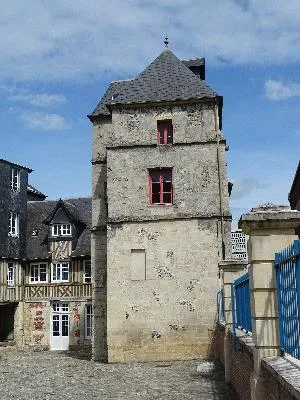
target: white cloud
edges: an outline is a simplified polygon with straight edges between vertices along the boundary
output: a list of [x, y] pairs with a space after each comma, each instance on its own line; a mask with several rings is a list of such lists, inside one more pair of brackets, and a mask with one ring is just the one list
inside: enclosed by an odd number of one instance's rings
[[295, 97], [300, 96], [300, 84], [296, 83], [284, 83], [280, 81], [274, 80], [269, 80], [265, 82], [265, 95], [267, 99], [275, 101], [288, 99], [292, 97]]
[[300, 0], [275, 0], [271, 1], [251, 0], [204, 0], [200, 2], [192, 0], [132, 0], [125, 2], [121, 0], [88, 0], [84, 2], [69, 0], [48, 2], [16, 0], [4, 3], [1, 9], [0, 20], [0, 46], [1, 58], [0, 75], [2, 79], [51, 81], [78, 79], [98, 79], [108, 74], [134, 74], [149, 62], [162, 49], [165, 30], [170, 37], [170, 46], [179, 57], [206, 56], [210, 63], [224, 61], [236, 64], [247, 63], [252, 65], [262, 63], [276, 64], [300, 61]]
[[56, 114], [52, 114], [41, 112], [31, 112], [27, 111], [20, 114], [20, 118], [28, 128], [35, 130], [49, 131], [53, 131], [62, 130], [70, 128], [71, 124], [67, 121], [60, 115]]
[[47, 93], [39, 94], [23, 94], [19, 93], [19, 94], [10, 95], [8, 98], [9, 100], [17, 102], [21, 102], [32, 105], [33, 106], [44, 108], [57, 106], [66, 103], [66, 98], [64, 95], [58, 94], [45, 94]]
[[237, 180], [233, 182], [232, 196], [232, 200], [235, 200], [244, 198], [248, 196], [254, 191], [258, 189], [262, 189], [267, 188], [265, 184], [260, 183], [260, 181], [255, 178], [242, 178]]

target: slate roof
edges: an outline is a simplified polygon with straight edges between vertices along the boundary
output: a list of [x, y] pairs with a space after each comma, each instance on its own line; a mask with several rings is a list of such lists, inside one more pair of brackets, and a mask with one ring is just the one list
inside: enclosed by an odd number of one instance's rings
[[[26, 258], [30, 260], [39, 259], [46, 259], [50, 257], [47, 244], [48, 231], [49, 227], [45, 222], [57, 207], [58, 202], [63, 202], [64, 206], [73, 213], [76, 217], [77, 222], [84, 224], [84, 228], [79, 237], [75, 248], [72, 253], [72, 257], [81, 256], [90, 256], [91, 252], [90, 247], [91, 240], [90, 236], [92, 207], [92, 201], [90, 197], [86, 198], [77, 198], [60, 200], [29, 201], [27, 204], [27, 213], [28, 217], [27, 226], [27, 243]], [[32, 233], [36, 230], [38, 231], [38, 235], [33, 237]]]
[[202, 63], [202, 59], [191, 60], [187, 61], [180, 61], [170, 50], [166, 49], [136, 78], [128, 81], [120, 81], [112, 82], [101, 100], [94, 110], [88, 117], [92, 119], [96, 115], [110, 115], [109, 106], [121, 104], [139, 104], [147, 102], [152, 102], [171, 101], [213, 98], [217, 97], [217, 93], [212, 90], [205, 82], [198, 77], [186, 66], [192, 61], [198, 65]]
[[194, 58], [196, 59], [182, 60], [182, 62], [188, 67], [193, 67], [205, 65], [205, 59], [203, 58]]
[[39, 197], [42, 199], [43, 197], [44, 199], [48, 196], [46, 195], [45, 194], [41, 192], [33, 186], [29, 184], [27, 186], [27, 193], [30, 193]]
[[13, 167], [18, 167], [16, 168], [27, 170], [30, 174], [33, 170], [29, 168], [15, 163], [2, 159], [0, 159], [0, 162], [3, 163], [10, 165]]

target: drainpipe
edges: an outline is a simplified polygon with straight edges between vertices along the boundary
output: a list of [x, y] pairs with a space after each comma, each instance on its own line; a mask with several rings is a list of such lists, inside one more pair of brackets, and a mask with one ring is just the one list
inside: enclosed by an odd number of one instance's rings
[[221, 179], [220, 158], [220, 141], [219, 130], [218, 109], [219, 109], [218, 105], [218, 96], [215, 101], [214, 113], [215, 121], [216, 140], [217, 142], [217, 162], [218, 174], [219, 196], [219, 201], [221, 220], [221, 231], [222, 253], [222, 258], [224, 261], [225, 257], [225, 252], [224, 231], [224, 220], [223, 195], [222, 190]]

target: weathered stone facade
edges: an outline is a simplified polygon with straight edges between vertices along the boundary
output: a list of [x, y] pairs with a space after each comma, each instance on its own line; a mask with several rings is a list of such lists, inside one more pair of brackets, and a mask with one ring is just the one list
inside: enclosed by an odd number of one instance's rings
[[[94, 274], [94, 359], [115, 362], [184, 359], [210, 355], [216, 314], [215, 298], [218, 287], [218, 261], [231, 255], [230, 234], [230, 215], [228, 198], [225, 153], [226, 142], [219, 128], [221, 110], [217, 98], [203, 100], [162, 102], [158, 105], [148, 103], [136, 105], [111, 105], [110, 115], [95, 115], [91, 117], [93, 124], [93, 180], [92, 263]], [[172, 168], [173, 204], [158, 205], [149, 203], [149, 170], [155, 168]], [[158, 145], [157, 132], [158, 121], [171, 120], [173, 127], [173, 143], [169, 145]]]
[[[21, 305], [23, 308], [21, 317], [23, 320], [21, 325], [17, 318], [16, 321], [15, 333], [18, 331], [18, 326], [25, 330], [22, 335], [17, 335], [16, 345], [20, 348], [24, 348], [36, 350], [51, 350], [51, 333], [52, 301], [33, 301], [31, 302], [25, 302]], [[84, 318], [86, 301], [82, 300], [74, 301], [66, 300], [69, 306], [69, 350], [76, 350], [85, 349], [89, 350], [90, 346], [90, 339], [85, 339], [85, 335]]]

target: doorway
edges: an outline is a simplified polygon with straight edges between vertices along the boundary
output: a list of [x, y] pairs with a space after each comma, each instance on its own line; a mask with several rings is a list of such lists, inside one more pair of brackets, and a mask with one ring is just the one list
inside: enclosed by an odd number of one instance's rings
[[52, 303], [51, 321], [50, 344], [50, 350], [69, 350], [69, 303], [56, 301]]
[[9, 303], [5, 304], [1, 304], [0, 307], [0, 341], [13, 341], [14, 339], [14, 328], [15, 312], [18, 305], [18, 303]]

